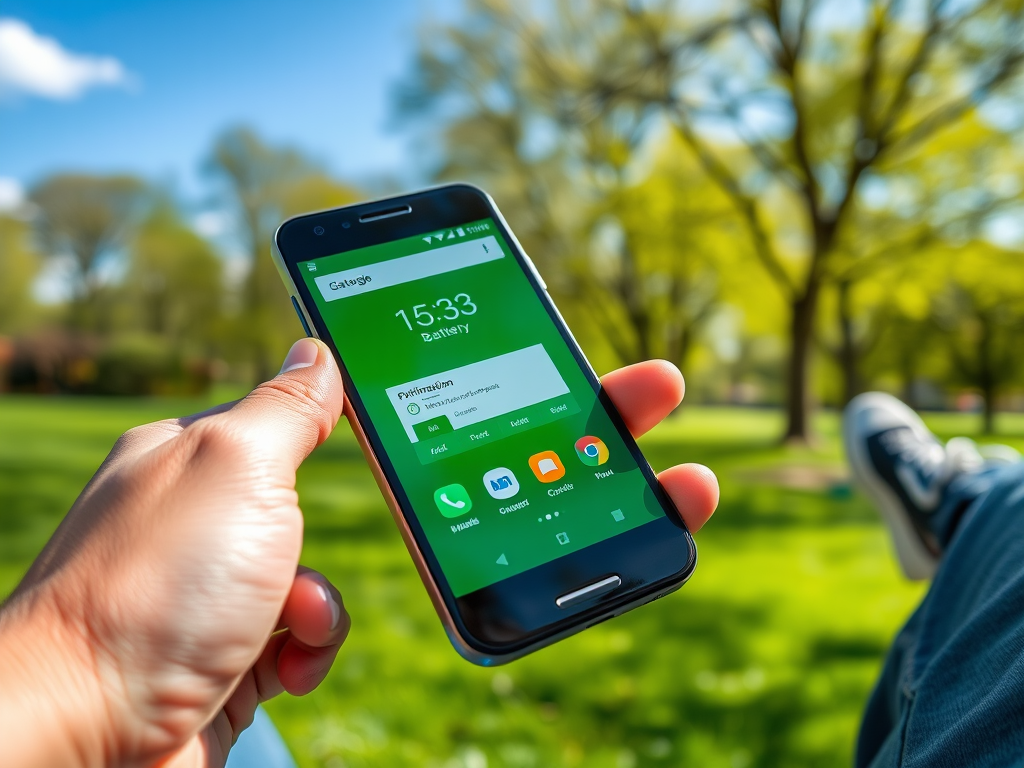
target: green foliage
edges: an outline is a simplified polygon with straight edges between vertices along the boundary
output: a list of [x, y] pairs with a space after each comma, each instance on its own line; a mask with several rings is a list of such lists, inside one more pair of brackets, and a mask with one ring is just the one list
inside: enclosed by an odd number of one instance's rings
[[110, 323], [105, 285], [101, 275], [103, 260], [125, 244], [147, 203], [146, 185], [132, 175], [98, 176], [74, 174], [59, 174], [48, 178], [32, 190], [30, 198], [39, 211], [36, 219], [37, 229], [47, 255], [53, 257], [69, 256], [73, 268], [68, 323], [78, 331], [103, 332], [109, 329]]
[[122, 396], [168, 394], [193, 394], [206, 390], [210, 382], [208, 367], [201, 361], [189, 361], [183, 357], [181, 349], [170, 343], [165, 337], [137, 334], [117, 336], [102, 347], [94, 361], [95, 370], [83, 389], [91, 393]]
[[[355, 191], [332, 180], [296, 150], [267, 145], [249, 130], [235, 129], [217, 138], [208, 165], [225, 207], [235, 214], [235, 237], [248, 249], [241, 266], [236, 256], [231, 270], [212, 244], [193, 231], [170, 196], [131, 176], [53, 175], [33, 188], [29, 211], [41, 257], [35, 258], [25, 223], [8, 217], [0, 218], [0, 333], [16, 332], [15, 343], [0, 350], [4, 384], [25, 390], [123, 394], [193, 392], [220, 376], [250, 382], [270, 377], [288, 346], [302, 332], [269, 254], [273, 230], [286, 217], [308, 210], [339, 206], [357, 199]], [[43, 257], [71, 266], [67, 286], [70, 296], [64, 304], [44, 309], [33, 305], [30, 287]]]
[[208, 352], [224, 341], [225, 288], [222, 263], [209, 244], [183, 223], [174, 209], [165, 203], [160, 206], [142, 223], [130, 244], [127, 274], [120, 288], [120, 302], [125, 315], [119, 325], [163, 338], [183, 350]]
[[985, 401], [985, 432], [992, 432], [996, 400], [1009, 383], [1017, 379], [1024, 366], [1021, 356], [1021, 339], [1024, 334], [1024, 267], [1018, 254], [1007, 253], [983, 244], [958, 250], [950, 260], [947, 283], [933, 301], [933, 317], [947, 344], [952, 364], [952, 378], [977, 389]]
[[[693, 580], [678, 593], [503, 668], [479, 669], [460, 659], [449, 645], [352, 435], [342, 427], [299, 471], [299, 497], [306, 516], [303, 562], [326, 572], [342, 588], [354, 630], [326, 684], [305, 699], [275, 699], [267, 706], [302, 766], [480, 766], [543, 766], [829, 766], [849, 764], [859, 714], [891, 638], [923, 591], [899, 579], [884, 529], [865, 501], [847, 492], [834, 415], [823, 416], [817, 425], [825, 440], [817, 449], [783, 450], [774, 443], [783, 421], [780, 412], [689, 408], [642, 441], [656, 468], [680, 461], [703, 460], [719, 471], [723, 482], [722, 508], [697, 538], [701, 560]], [[121, 431], [139, 423], [194, 412], [212, 404], [212, 400], [36, 399], [7, 396], [0, 403], [0, 515], [0, 596], [10, 591]], [[944, 415], [927, 419], [945, 438], [974, 426], [969, 416]], [[996, 422], [1004, 439], [1024, 448], [1024, 417], [1006, 415]]]
[[565, 268], [567, 280], [561, 285], [560, 296], [579, 318], [575, 326], [587, 329], [584, 338], [594, 346], [605, 344], [613, 349], [620, 364], [660, 357], [683, 366], [711, 318], [721, 309], [725, 290], [739, 288], [731, 270], [747, 255], [728, 248], [735, 237], [738, 223], [723, 195], [702, 176], [694, 160], [679, 151], [678, 142], [669, 140], [654, 154], [650, 173], [634, 181], [625, 176], [593, 205], [580, 242]]
[[[117, 255], [124, 267], [124, 278], [95, 285], [92, 293], [72, 300], [62, 328], [47, 328], [46, 317], [31, 302], [28, 273], [14, 286], [21, 304], [11, 302], [10, 329], [17, 331], [6, 378], [12, 387], [33, 391], [60, 391], [113, 395], [193, 393], [207, 387], [216, 368], [218, 352], [232, 342], [226, 337], [225, 292], [222, 263], [209, 244], [186, 226], [170, 203], [162, 202], [137, 219], [120, 223], [131, 231], [121, 235]], [[26, 267], [29, 252], [11, 249], [4, 263]]]
[[297, 150], [267, 145], [249, 130], [240, 128], [228, 131], [216, 139], [208, 164], [211, 174], [223, 185], [225, 202], [235, 211], [239, 235], [248, 249], [248, 272], [241, 287], [241, 307], [231, 328], [234, 360], [251, 364], [253, 381], [262, 381], [274, 374], [277, 364], [301, 330], [270, 255], [270, 246], [274, 230], [286, 217], [313, 209], [332, 207], [355, 201], [358, 197], [353, 190], [328, 178]]
[[20, 219], [0, 215], [0, 335], [23, 330], [32, 324], [35, 315], [31, 294], [31, 285], [41, 265], [41, 258], [31, 247], [28, 224]]
[[[475, 0], [456, 25], [428, 30], [402, 104], [408, 113], [430, 115], [444, 127], [436, 134], [447, 160], [439, 172], [466, 171], [496, 188], [513, 209], [546, 208], [522, 217], [544, 264], [551, 264], [554, 292], [589, 308], [622, 363], [662, 350], [685, 348], [687, 333], [672, 328], [697, 329], [704, 313], [687, 316], [686, 309], [706, 298], [705, 280], [690, 284], [690, 299], [665, 307], [656, 287], [676, 283], [685, 264], [668, 272], [658, 254], [679, 239], [672, 226], [654, 227], [641, 251], [622, 224], [636, 179], [661, 178], [660, 193], [674, 201], [676, 223], [700, 220], [723, 203], [739, 226], [736, 234], [714, 242], [708, 263], [718, 275], [733, 273], [737, 252], [747, 255], [746, 279], [778, 290], [789, 347], [786, 371], [787, 437], [808, 436], [812, 339], [819, 329], [822, 294], [834, 286], [840, 296], [836, 353], [848, 399], [860, 385], [860, 365], [874, 335], [855, 328], [851, 295], [856, 283], [927, 241], [975, 238], [993, 212], [1019, 203], [1020, 188], [1009, 169], [1020, 166], [1019, 119], [986, 119], [980, 109], [1013, 98], [1024, 60], [1024, 15], [1016, 1], [993, 0], [965, 5], [846, 2], [839, 25], [832, 9], [801, 0], [723, 3], [633, 3], [617, 0], [557, 3], [544, 11], [496, 0]], [[615, 268], [604, 280], [578, 267], [596, 224], [614, 218], [623, 234]], [[679, 137], [673, 149], [692, 170], [670, 183], [648, 161], [669, 146], [666, 131]], [[593, 277], [574, 291], [571, 277]], [[595, 294], [607, 318], [594, 311]], [[717, 193], [691, 194], [711, 186]]]

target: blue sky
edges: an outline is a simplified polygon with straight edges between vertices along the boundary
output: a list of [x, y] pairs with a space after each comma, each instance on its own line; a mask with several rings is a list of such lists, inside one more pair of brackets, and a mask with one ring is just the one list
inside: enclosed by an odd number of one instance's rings
[[407, 135], [396, 129], [392, 106], [393, 85], [410, 69], [421, 23], [456, 18], [460, 0], [388, 0], [384, 2], [280, 2], [273, 0], [96, 0], [3, 0], [0, 19], [17, 20], [25, 26], [7, 25], [10, 33], [31, 29], [33, 50], [53, 52], [57, 80], [47, 79], [52, 72], [23, 74], [21, 86], [11, 85], [12, 62], [7, 61], [8, 83], [3, 82], [4, 60], [0, 54], [0, 174], [26, 187], [57, 170], [130, 171], [174, 186], [184, 196], [201, 194], [201, 164], [216, 133], [232, 125], [248, 124], [271, 142], [297, 145], [339, 176], [357, 181], [385, 175], [416, 183]]

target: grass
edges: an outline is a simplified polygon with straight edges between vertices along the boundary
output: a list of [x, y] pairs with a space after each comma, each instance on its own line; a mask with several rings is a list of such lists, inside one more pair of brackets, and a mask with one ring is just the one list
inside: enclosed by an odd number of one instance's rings
[[[812, 449], [784, 449], [774, 442], [782, 426], [777, 412], [730, 409], [684, 410], [641, 442], [656, 468], [682, 461], [708, 462], [722, 477], [722, 506], [710, 525], [697, 536], [701, 562], [691, 583], [675, 595], [586, 632], [507, 667], [481, 670], [461, 660], [449, 646], [362, 457], [347, 430], [341, 429], [300, 470], [299, 490], [307, 520], [303, 562], [326, 572], [343, 590], [355, 627], [334, 671], [319, 691], [303, 699], [280, 698], [267, 706], [301, 766], [482, 768], [684, 766], [728, 768], [849, 765], [859, 716], [890, 639], [924, 592], [899, 577], [884, 530], [865, 500], [851, 493], [843, 477], [836, 416], [824, 413], [817, 422], [821, 442]], [[0, 399], [0, 596], [8, 594], [121, 431], [135, 424], [198, 410], [208, 404], [200, 401], [5, 398]], [[941, 414], [929, 421], [944, 437], [971, 432], [977, 417]], [[1024, 443], [1024, 416], [1005, 417], [998, 426], [1020, 448]]]

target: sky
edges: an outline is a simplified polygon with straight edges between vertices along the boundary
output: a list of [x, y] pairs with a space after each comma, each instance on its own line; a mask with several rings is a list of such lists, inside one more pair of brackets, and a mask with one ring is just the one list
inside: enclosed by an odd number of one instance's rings
[[297, 146], [323, 165], [328, 172], [350, 181], [389, 177], [416, 184], [410, 136], [399, 128], [393, 109], [394, 86], [412, 68], [418, 31], [424, 23], [457, 19], [460, 0], [380, 0], [373, 2], [310, 0], [289, 3], [273, 0], [97, 0], [5, 0], [0, 6], [0, 206], [54, 171], [131, 172], [168, 185], [186, 198], [203, 193], [202, 164], [217, 133], [238, 124], [252, 127], [269, 142]]

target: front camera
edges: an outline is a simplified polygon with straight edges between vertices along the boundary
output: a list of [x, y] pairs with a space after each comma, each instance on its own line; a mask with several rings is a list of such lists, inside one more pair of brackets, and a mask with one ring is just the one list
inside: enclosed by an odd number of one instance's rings
[[342, 227], [346, 229], [350, 228], [351, 224], [347, 221], [342, 223]]
[[323, 227], [318, 225], [313, 228], [313, 230], [314, 234], [318, 236], [323, 235], [325, 231]]

